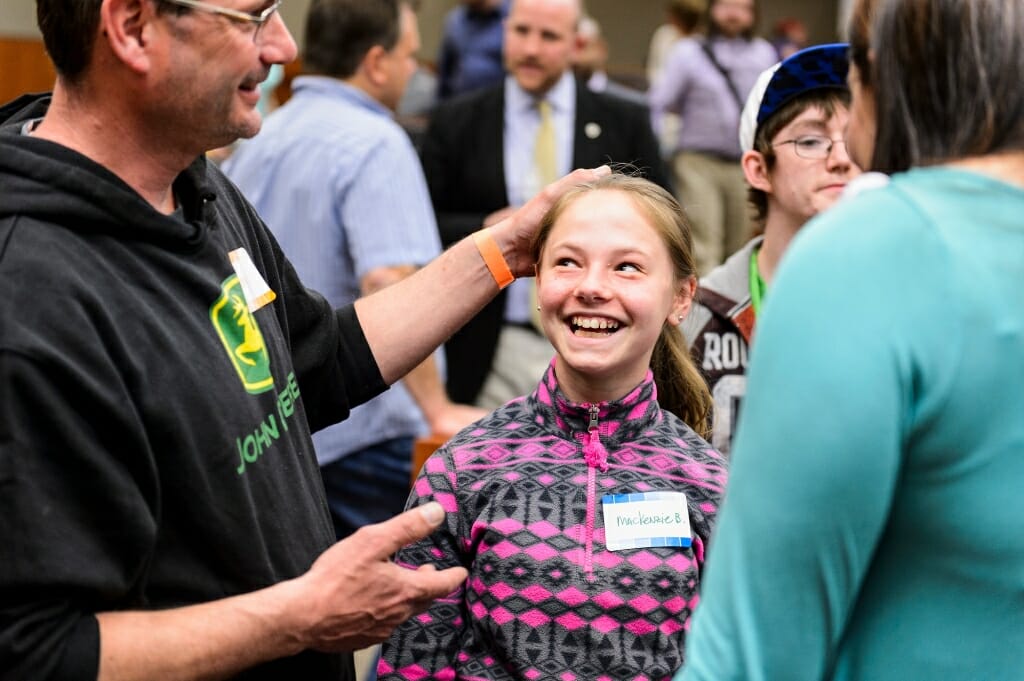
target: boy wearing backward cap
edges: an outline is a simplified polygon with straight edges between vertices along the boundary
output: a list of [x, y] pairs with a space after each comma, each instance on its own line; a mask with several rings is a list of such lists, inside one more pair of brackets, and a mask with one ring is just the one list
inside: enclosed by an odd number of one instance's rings
[[743, 153], [741, 162], [749, 188], [749, 200], [755, 212], [758, 235], [701, 280], [695, 305], [681, 326], [693, 353], [707, 379], [714, 401], [712, 445], [728, 456], [746, 383], [748, 352], [762, 301], [777, 265], [793, 237], [808, 220], [837, 201], [847, 184], [861, 172], [848, 155], [845, 138], [850, 97], [846, 81], [848, 62], [846, 44], [828, 44], [803, 49], [762, 73], [754, 85], [741, 116], [739, 135]]

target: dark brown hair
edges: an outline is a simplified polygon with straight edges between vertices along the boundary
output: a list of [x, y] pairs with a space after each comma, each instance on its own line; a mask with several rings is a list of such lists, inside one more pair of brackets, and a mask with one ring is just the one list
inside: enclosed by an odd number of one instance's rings
[[1024, 89], [1019, 85], [1024, 66], [1024, 4], [1018, 0], [883, 0], [876, 5], [870, 36], [870, 82], [876, 104], [876, 134], [872, 169], [890, 173], [914, 167], [938, 164], [957, 159], [1024, 149]]
[[91, 59], [92, 51], [98, 31], [100, 8], [103, 0], [37, 0], [37, 22], [43, 37], [45, 47], [59, 76], [70, 83], [76, 82], [85, 71]]
[[706, 3], [701, 0], [672, 0], [667, 7], [667, 12], [672, 18], [674, 24], [685, 34], [693, 33], [700, 26], [706, 10]]
[[[100, 10], [103, 0], [37, 0], [37, 23], [43, 37], [45, 48], [60, 78], [65, 82], [72, 85], [80, 81], [89, 66], [99, 29]], [[189, 8], [156, 0], [158, 13], [168, 12], [182, 15], [189, 12]]]
[[871, 24], [877, 4], [877, 0], [858, 0], [853, 7], [847, 27], [850, 62], [859, 72], [862, 85], [871, 86], [871, 65], [869, 57], [870, 49]]
[[400, 34], [400, 7], [409, 3], [402, 0], [313, 0], [306, 18], [303, 63], [304, 72], [340, 78], [347, 78], [353, 75], [369, 50], [378, 45], [388, 52], [396, 45]]

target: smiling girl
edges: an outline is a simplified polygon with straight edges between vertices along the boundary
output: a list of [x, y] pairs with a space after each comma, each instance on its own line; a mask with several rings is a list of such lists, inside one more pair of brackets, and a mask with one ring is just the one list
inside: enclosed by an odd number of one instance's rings
[[410, 508], [437, 499], [447, 510], [446, 523], [430, 538], [401, 550], [395, 560], [407, 567], [464, 565], [471, 574], [460, 588], [399, 628], [385, 646], [378, 673], [382, 679], [664, 679], [683, 664], [684, 634], [696, 603], [706, 547], [726, 480], [725, 462], [697, 433], [706, 431], [711, 398], [687, 351], [677, 326], [689, 309], [696, 287], [689, 225], [676, 200], [655, 185], [639, 178], [613, 175], [571, 191], [550, 211], [538, 234], [535, 249], [540, 319], [557, 354], [534, 394], [513, 400], [451, 440], [427, 461], [409, 500]]

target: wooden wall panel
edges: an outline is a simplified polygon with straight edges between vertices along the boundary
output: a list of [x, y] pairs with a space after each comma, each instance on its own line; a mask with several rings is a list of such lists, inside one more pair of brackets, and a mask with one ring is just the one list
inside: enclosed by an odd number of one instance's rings
[[55, 79], [55, 72], [40, 39], [0, 37], [0, 104], [27, 92], [39, 92], [51, 90]]

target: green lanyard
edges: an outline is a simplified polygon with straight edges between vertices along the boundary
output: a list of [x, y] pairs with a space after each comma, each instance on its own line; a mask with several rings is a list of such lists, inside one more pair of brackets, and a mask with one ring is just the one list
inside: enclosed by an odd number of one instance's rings
[[757, 259], [759, 248], [754, 248], [751, 253], [749, 269], [749, 274], [751, 302], [755, 317], [759, 316], [762, 301], [766, 293], [766, 285], [758, 270]]

